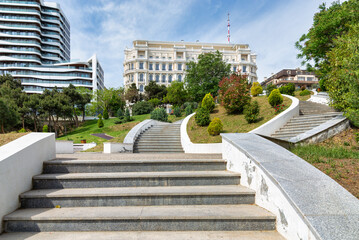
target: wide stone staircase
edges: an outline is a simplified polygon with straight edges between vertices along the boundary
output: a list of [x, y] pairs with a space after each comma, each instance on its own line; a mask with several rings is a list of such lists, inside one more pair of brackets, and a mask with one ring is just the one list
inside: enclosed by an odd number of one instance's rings
[[333, 109], [325, 105], [306, 101], [300, 101], [299, 109], [300, 115], [291, 119], [281, 128], [273, 134], [271, 136], [275, 138], [284, 140], [288, 140], [299, 135], [308, 131], [342, 114], [341, 112], [337, 112]]
[[153, 126], [141, 134], [136, 140], [134, 147], [134, 152], [137, 153], [184, 153], [181, 143], [180, 130], [181, 123], [175, 123], [172, 124], [168, 123], [161, 123], [161, 124]]
[[58, 159], [44, 163], [43, 174], [33, 177], [33, 190], [20, 195], [21, 209], [7, 215], [4, 219], [5, 234], [0, 236], [1, 240], [18, 239], [124, 239], [128, 240], [135, 239], [245, 239], [283, 239], [276, 231], [276, 219], [273, 214], [255, 205], [255, 192], [245, 187], [239, 185], [240, 175], [226, 170], [226, 163], [216, 155], [200, 155], [170, 154], [166, 159], [158, 155], [140, 154], [142, 155], [126, 155], [128, 159], [118, 159], [112, 155], [106, 159], [87, 159], [83, 157], [74, 160]]

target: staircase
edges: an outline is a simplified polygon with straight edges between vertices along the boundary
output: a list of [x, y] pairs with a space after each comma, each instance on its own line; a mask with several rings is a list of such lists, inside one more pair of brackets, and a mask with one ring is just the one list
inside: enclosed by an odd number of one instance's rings
[[306, 101], [300, 101], [300, 106], [299, 104], [300, 110], [300, 116], [294, 117], [281, 128], [273, 134], [271, 136], [275, 138], [289, 141], [288, 140], [299, 135], [308, 131], [342, 114], [341, 112], [335, 112], [335, 110], [325, 105]]
[[150, 128], [141, 134], [136, 140], [134, 147], [134, 152], [137, 153], [184, 153], [181, 143], [180, 130], [180, 123], [172, 123], [174, 124], [166, 123], [161, 123], [160, 125], [156, 125]]
[[226, 163], [215, 155], [197, 155], [189, 160], [186, 154], [173, 154], [171, 158], [163, 159], [153, 154], [143, 154], [143, 160], [136, 157], [118, 160], [112, 155], [110, 160], [88, 160], [84, 159], [68, 160], [56, 160], [44, 162], [44, 173], [33, 178], [34, 190], [19, 195], [22, 208], [4, 217], [6, 234], [0, 236], [0, 240], [21, 239], [135, 239], [247, 239], [284, 239], [275, 231], [276, 219], [273, 214], [255, 205], [255, 192], [239, 185], [240, 178], [239, 174], [226, 171]]

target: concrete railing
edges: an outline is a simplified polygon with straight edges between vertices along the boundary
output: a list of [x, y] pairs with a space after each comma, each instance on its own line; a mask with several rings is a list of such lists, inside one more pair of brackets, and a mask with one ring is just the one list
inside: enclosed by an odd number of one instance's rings
[[4, 216], [14, 211], [20, 207], [19, 199], [19, 195], [24, 192], [29, 191], [32, 187], [32, 177], [42, 173], [43, 165], [44, 161], [55, 159], [55, 134], [51, 133], [31, 133], [0, 147], [0, 220], [1, 218], [0, 233], [3, 231], [3, 224], [2, 220]]
[[299, 116], [299, 101], [297, 98], [287, 95], [282, 95], [284, 96], [291, 99], [292, 103], [290, 107], [275, 117], [254, 130], [250, 131], [250, 133], [255, 133], [260, 135], [269, 136], [276, 132], [278, 130], [282, 127], [292, 118], [296, 116]]
[[136, 140], [140, 134], [149, 128], [162, 122], [150, 119], [146, 119], [138, 124], [130, 130], [130, 131], [126, 136], [123, 142], [124, 143], [108, 142], [104, 143], [104, 153], [118, 153], [129, 152], [133, 152], [133, 147]]
[[73, 141], [56, 141], [56, 153], [59, 154], [73, 154], [74, 152], [74, 150]]
[[256, 191], [256, 204], [268, 210], [277, 216], [277, 231], [287, 239], [296, 240], [311, 240], [315, 239], [326, 240], [351, 240], [358, 239], [359, 233], [359, 200], [352, 195], [329, 177], [302, 159], [278, 145], [255, 134], [246, 133], [240, 134], [222, 134], [223, 148], [223, 159], [227, 159], [227, 169], [241, 174], [241, 184]]

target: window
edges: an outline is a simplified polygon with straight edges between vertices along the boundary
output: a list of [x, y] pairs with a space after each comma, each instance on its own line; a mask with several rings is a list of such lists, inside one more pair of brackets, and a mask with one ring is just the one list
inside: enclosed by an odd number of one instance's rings
[[131, 64], [131, 70], [135, 69], [134, 68], [134, 64], [132, 62]]
[[144, 74], [142, 73], [138, 76], [140, 76], [140, 81], [143, 81], [144, 79]]
[[141, 62], [139, 64], [139, 69], [144, 69], [144, 64], [145, 63]]
[[132, 83], [134, 80], [134, 75], [132, 73], [131, 78]]
[[178, 64], [178, 70], [182, 70], [182, 64]]
[[159, 63], [156, 63], [156, 70], [159, 70]]
[[313, 77], [307, 77], [307, 81], [313, 81]]
[[166, 64], [162, 64], [162, 70], [165, 71], [166, 69]]
[[153, 56], [148, 57], [151, 59], [153, 59]]
[[172, 75], [169, 75], [168, 80], [169, 83], [173, 82], [172, 81]]
[[153, 81], [153, 74], [149, 74], [149, 81]]
[[165, 57], [162, 57], [162, 59], [165, 59]]
[[236, 72], [236, 66], [233, 66], [233, 72]]
[[190, 68], [190, 66], [188, 65], [186, 65], [186, 69], [189, 70]]
[[142, 91], [143, 93], [144, 89], [143, 84], [142, 86], [141, 84], [139, 89], [141, 93]]
[[159, 82], [160, 77], [159, 74], [156, 74], [156, 82]]
[[178, 81], [181, 82], [182, 80], [182, 75], [178, 75]]
[[165, 83], [166, 81], [166, 75], [162, 75], [162, 82]]
[[159, 59], [159, 56], [156, 56], [156, 59]]
[[243, 66], [243, 68], [242, 72], [245, 73], [246, 71], [246, 66]]
[[305, 81], [305, 77], [298, 77], [298, 81]]
[[169, 64], [168, 66], [168, 70], [171, 71], [172, 71], [172, 64]]
[[172, 57], [168, 57], [168, 59], [172, 59]]
[[149, 63], [149, 70], [153, 70], [153, 64], [151, 63]]

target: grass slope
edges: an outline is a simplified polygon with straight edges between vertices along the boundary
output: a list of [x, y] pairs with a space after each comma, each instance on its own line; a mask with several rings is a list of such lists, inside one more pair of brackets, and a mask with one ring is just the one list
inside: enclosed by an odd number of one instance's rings
[[307, 101], [313, 94], [314, 96], [314, 92], [310, 91], [311, 95], [301, 96], [299, 95], [301, 91], [301, 90], [299, 91], [295, 91], [295, 97], [299, 99], [301, 101]]
[[[214, 113], [211, 114], [211, 119], [218, 117], [222, 121], [224, 133], [243, 133], [248, 132], [258, 127], [271, 119], [276, 116], [275, 111], [269, 104], [266, 96], [252, 98], [252, 101], [257, 100], [259, 104], [260, 108], [260, 112], [259, 119], [256, 123], [248, 124], [245, 119], [243, 114], [239, 115], [230, 115], [226, 113], [224, 107], [220, 106], [216, 106]], [[195, 122], [195, 118], [193, 116], [189, 121], [187, 127], [187, 131], [190, 138], [193, 143], [219, 143], [222, 141], [221, 136], [210, 136], [207, 131], [207, 127], [202, 127], [198, 126]], [[287, 109], [291, 104], [291, 99], [284, 97], [284, 101], [283, 103]]]
[[17, 132], [13, 133], [0, 134], [0, 146], [2, 146], [21, 137], [26, 135], [29, 133], [15, 133]]

